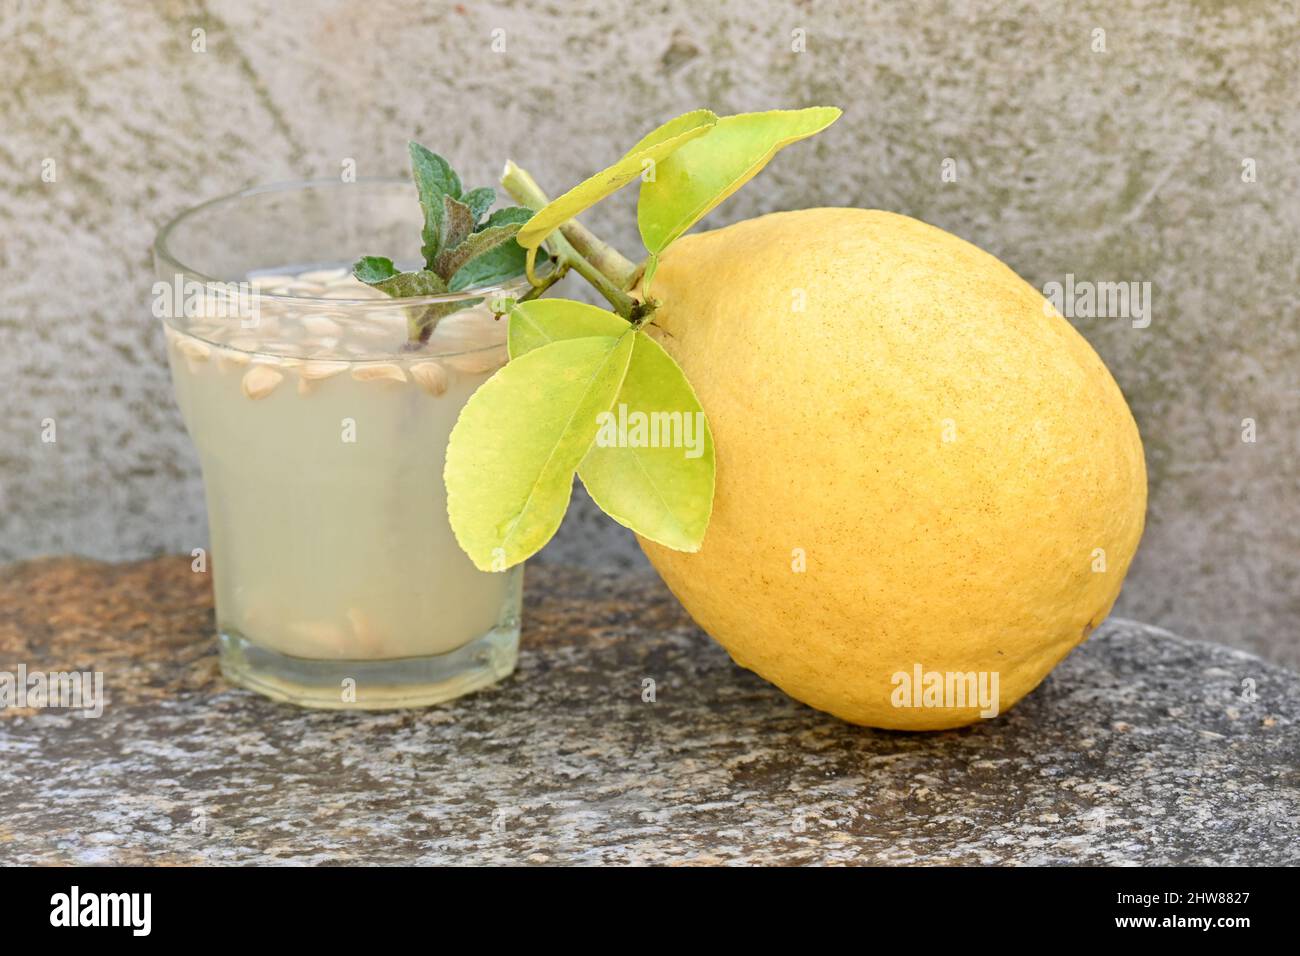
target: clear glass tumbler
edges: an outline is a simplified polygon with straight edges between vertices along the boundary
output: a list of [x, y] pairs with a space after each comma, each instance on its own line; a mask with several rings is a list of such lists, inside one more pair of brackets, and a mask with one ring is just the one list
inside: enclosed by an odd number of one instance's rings
[[[391, 299], [352, 278], [349, 265], [361, 254], [418, 253], [421, 219], [413, 185], [404, 179], [354, 182], [310, 182], [249, 190], [194, 207], [161, 229], [155, 244], [154, 314], [163, 320], [177, 401], [200, 458], [205, 488], [221, 667], [227, 679], [278, 700], [320, 708], [384, 709], [435, 704], [496, 682], [514, 670], [519, 636], [522, 568], [492, 573], [478, 571], [457, 545], [447, 519], [443, 467], [449, 434], [470, 394], [506, 361], [505, 328], [488, 307], [497, 295], [523, 295], [528, 283], [419, 298]], [[416, 348], [408, 341], [408, 319], [431, 309], [442, 316], [430, 338]]]

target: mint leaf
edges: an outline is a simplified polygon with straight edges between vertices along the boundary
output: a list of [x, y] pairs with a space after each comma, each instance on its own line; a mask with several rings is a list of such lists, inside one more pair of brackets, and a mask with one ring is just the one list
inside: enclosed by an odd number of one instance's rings
[[[389, 257], [365, 256], [355, 262], [352, 274], [365, 283], [394, 297], [428, 296], [502, 284], [525, 272], [526, 254], [513, 237], [520, 225], [531, 217], [532, 211], [513, 206], [487, 215], [497, 196], [493, 187], [481, 187], [462, 194], [462, 183], [448, 161], [414, 141], [408, 143], [412, 172], [422, 210], [421, 249], [426, 268], [411, 272], [400, 272]], [[408, 309], [408, 332], [412, 342], [426, 342], [439, 318], [452, 312], [480, 304], [481, 298], [436, 304]], [[539, 262], [548, 258], [539, 253]]]
[[[457, 291], [500, 284], [525, 272], [526, 251], [513, 238], [467, 262], [455, 272], [449, 284], [452, 291]], [[532, 214], [531, 210], [522, 207], [507, 207], [495, 211], [480, 228], [485, 231], [496, 226], [527, 222]], [[550, 259], [543, 249], [538, 251], [538, 264]]]
[[484, 229], [514, 223], [522, 224], [528, 222], [533, 214], [532, 210], [518, 206], [511, 206], [494, 211], [480, 228]]
[[470, 209], [477, 223], [484, 216], [495, 202], [496, 198], [496, 191], [490, 187], [480, 187], [466, 193], [460, 198]]
[[629, 323], [611, 311], [577, 301], [561, 299], [540, 299], [514, 304], [509, 309], [507, 341], [509, 356], [513, 360], [554, 341], [595, 336], [620, 336], [631, 329]]
[[459, 197], [461, 193], [461, 184], [458, 176], [444, 158], [411, 140], [408, 144], [413, 178], [417, 187], [419, 201], [424, 213], [424, 226], [422, 232], [422, 252], [427, 264], [437, 255], [441, 235], [445, 196]]
[[593, 500], [606, 514], [643, 537], [679, 551], [699, 551], [711, 516], [715, 482], [715, 458], [711, 433], [699, 401], [680, 367], [651, 336], [637, 330], [630, 361], [618, 397], [602, 420], [593, 444], [577, 471]]
[[353, 273], [356, 278], [369, 285], [375, 285], [398, 274], [392, 260], [385, 257], [365, 256], [360, 259], [354, 264]]
[[470, 235], [462, 242], [452, 248], [443, 247], [434, 263], [434, 268], [440, 275], [451, 277], [464, 265], [471, 260], [489, 252], [503, 243], [512, 240], [521, 226], [517, 223], [503, 225], [491, 226]]
[[444, 158], [416, 142], [410, 140], [408, 147], [415, 181], [422, 194], [427, 189], [440, 195], [451, 195], [457, 198], [461, 196], [462, 188], [460, 180], [452, 167]]
[[405, 297], [443, 294], [449, 292], [445, 281], [437, 274], [428, 270], [422, 270], [417, 272], [403, 272], [371, 284], [376, 288], [393, 297]]
[[622, 384], [633, 348], [633, 335], [592, 337], [553, 342], [507, 364], [472, 394], [451, 433], [444, 472], [450, 523], [458, 543], [480, 570], [504, 570], [537, 552], [557, 531], [570, 500], [573, 474], [595, 440], [598, 413], [608, 411]]
[[436, 267], [438, 256], [455, 249], [474, 231], [475, 219], [469, 207], [457, 199], [447, 194], [443, 199], [444, 208], [439, 239], [439, 254], [425, 262], [428, 267], [437, 271], [445, 278], [450, 278], [450, 273], [444, 273]]
[[[449, 283], [450, 290], [454, 292], [477, 288], [500, 285], [520, 275], [525, 271], [527, 252], [512, 239], [469, 261], [456, 272]], [[550, 259], [543, 250], [539, 250], [537, 260], [539, 264]]]

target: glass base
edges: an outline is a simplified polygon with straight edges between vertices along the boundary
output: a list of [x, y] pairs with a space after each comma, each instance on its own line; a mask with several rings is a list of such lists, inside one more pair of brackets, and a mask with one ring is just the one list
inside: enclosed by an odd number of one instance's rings
[[496, 683], [512, 673], [517, 663], [519, 628], [496, 627], [482, 637], [450, 653], [435, 656], [381, 660], [318, 660], [292, 657], [260, 647], [240, 634], [221, 631], [219, 637], [221, 671], [229, 681], [275, 700], [310, 708], [344, 710], [381, 710], [423, 707], [445, 702]]

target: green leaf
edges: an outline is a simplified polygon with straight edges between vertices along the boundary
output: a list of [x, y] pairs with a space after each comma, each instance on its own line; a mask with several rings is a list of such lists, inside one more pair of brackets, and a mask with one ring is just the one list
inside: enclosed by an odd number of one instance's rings
[[533, 213], [530, 209], [520, 206], [510, 206], [494, 211], [480, 228], [484, 229], [513, 223], [524, 224], [532, 217]]
[[437, 274], [427, 269], [416, 272], [402, 272], [375, 283], [374, 287], [393, 297], [421, 296], [442, 294], [449, 291], [445, 281]]
[[426, 187], [433, 193], [460, 198], [462, 191], [461, 182], [451, 165], [440, 155], [411, 140], [408, 145], [413, 175], [422, 195]]
[[360, 259], [354, 264], [353, 273], [356, 278], [369, 285], [375, 285], [398, 274], [398, 271], [391, 260], [385, 257], [367, 256]]
[[443, 248], [434, 262], [434, 270], [443, 276], [451, 277], [468, 262], [491, 251], [502, 244], [513, 239], [521, 226], [516, 223], [488, 227], [466, 237], [462, 243], [450, 248]]
[[[490, 214], [485, 222], [479, 223], [495, 201], [496, 193], [492, 187], [482, 187], [463, 194], [460, 179], [445, 159], [415, 142], [408, 143], [413, 174], [423, 211], [422, 248], [426, 268], [417, 272], [400, 273], [390, 258], [372, 256], [363, 257], [354, 264], [354, 276], [394, 297], [435, 295], [502, 284], [524, 273], [526, 254], [511, 237], [532, 215], [530, 210], [512, 206]], [[483, 302], [481, 298], [439, 303], [407, 308], [408, 335], [413, 343], [427, 340], [437, 322], [445, 315]]]
[[426, 266], [446, 278], [450, 278], [450, 273], [445, 273], [436, 267], [439, 257], [455, 249], [474, 231], [475, 219], [469, 207], [457, 199], [449, 195], [443, 198], [444, 208], [438, 245], [439, 253], [431, 260], [426, 260]]
[[758, 173], [781, 148], [822, 131], [842, 115], [838, 108], [818, 107], [808, 109], [741, 114], [721, 118], [705, 138], [683, 145], [657, 165], [655, 179], [642, 184], [638, 205], [638, 224], [646, 249], [657, 254]]
[[[633, 351], [620, 393], [611, 410], [616, 437], [620, 405], [626, 409], [625, 422], [634, 423], [644, 414], [647, 425], [668, 426], [670, 442], [650, 447], [651, 432], [645, 431], [643, 444], [600, 444], [600, 434], [579, 468], [579, 475], [601, 509], [642, 536], [679, 550], [698, 551], [711, 514], [715, 469], [712, 437], [697, 398], [677, 363], [649, 335], [634, 331]], [[509, 311], [508, 346], [512, 363], [554, 342], [597, 336], [617, 337], [629, 331], [629, 324], [613, 312], [573, 300], [545, 299], [513, 304]], [[637, 435], [635, 426], [623, 433], [630, 439]]]
[[[525, 268], [526, 252], [513, 239], [469, 261], [454, 274], [448, 286], [454, 292], [502, 284], [522, 274]], [[539, 254], [539, 263], [548, 257]]]
[[647, 258], [643, 274], [640, 283], [641, 292], [643, 296], [649, 293], [659, 262], [657, 254], [651, 253]]
[[707, 110], [696, 110], [673, 119], [651, 132], [614, 164], [589, 178], [545, 206], [521, 230], [517, 240], [525, 248], [536, 248], [556, 228], [642, 174], [645, 162], [658, 164], [686, 143], [709, 132], [718, 120], [715, 114]]
[[608, 411], [621, 386], [633, 348], [633, 335], [593, 337], [553, 342], [509, 363], [475, 391], [461, 412], [449, 440], [444, 471], [450, 523], [459, 544], [480, 570], [502, 570], [531, 556], [549, 540], [560, 525], [571, 495], [573, 473], [595, 439], [598, 413]]
[[515, 304], [509, 309], [508, 330], [508, 351], [512, 360], [554, 341], [595, 336], [620, 336], [631, 329], [629, 323], [613, 312], [577, 301], [561, 299], [539, 299]]
[[494, 203], [496, 199], [496, 191], [490, 187], [480, 187], [470, 191], [460, 198], [470, 208], [476, 223], [484, 216]]
[[422, 253], [427, 263], [432, 261], [439, 250], [445, 196], [459, 197], [461, 193], [461, 183], [456, 173], [445, 159], [411, 140], [408, 144], [413, 178], [416, 184], [420, 203], [424, 213], [424, 226], [422, 232]]
[[[522, 274], [525, 268], [526, 251], [512, 239], [464, 264], [453, 276], [449, 284], [451, 291], [497, 285]], [[497, 226], [526, 222], [532, 215], [532, 211], [522, 207], [507, 207], [493, 212], [481, 229], [485, 230]], [[539, 250], [538, 259], [539, 264], [549, 259], [544, 250]]]
[[577, 471], [593, 500], [606, 514], [643, 537], [680, 551], [699, 551], [711, 516], [715, 479], [715, 458], [711, 434], [699, 401], [680, 367], [651, 336], [638, 331], [622, 388], [610, 412], [603, 416], [596, 439]]

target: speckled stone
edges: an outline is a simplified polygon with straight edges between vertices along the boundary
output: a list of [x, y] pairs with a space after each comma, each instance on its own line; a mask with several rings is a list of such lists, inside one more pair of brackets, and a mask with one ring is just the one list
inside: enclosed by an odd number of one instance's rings
[[[180, 557], [127, 564], [51, 559], [0, 567], [0, 669], [103, 670], [110, 703], [99, 720], [50, 711], [0, 711], [0, 863], [771, 863], [808, 864], [869, 863], [1300, 863], [1300, 677], [1243, 652], [1191, 640], [1113, 618], [1013, 712], [958, 732], [907, 734], [867, 731], [806, 708], [731, 662], [651, 576], [599, 574], [556, 566], [531, 568], [519, 672], [496, 688], [429, 710], [376, 714], [307, 712], [226, 686], [217, 671], [208, 580]], [[644, 680], [655, 681], [655, 702], [642, 701]]]

